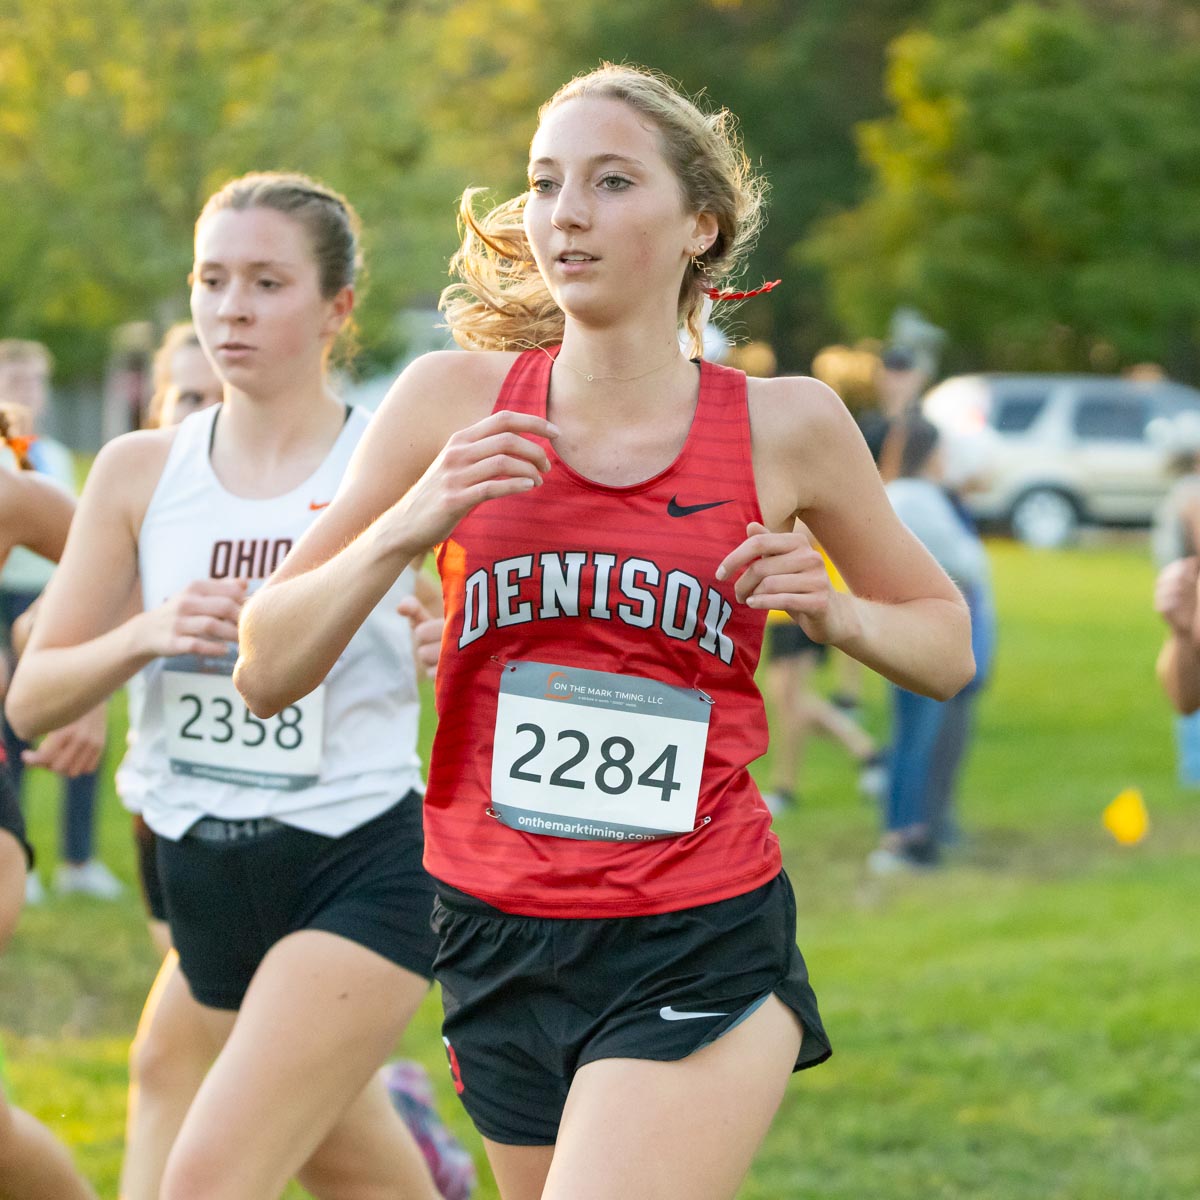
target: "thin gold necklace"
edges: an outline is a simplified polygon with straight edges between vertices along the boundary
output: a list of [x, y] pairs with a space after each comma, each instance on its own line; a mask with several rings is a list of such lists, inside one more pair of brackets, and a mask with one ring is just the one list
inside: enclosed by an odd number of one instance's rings
[[681, 355], [677, 349], [673, 353], [672, 358], [651, 369], [632, 376], [599, 376], [579, 370], [563, 360], [550, 354], [544, 347], [539, 347], [553, 362], [563, 366], [589, 383], [598, 381], [629, 382], [637, 381], [665, 368]]

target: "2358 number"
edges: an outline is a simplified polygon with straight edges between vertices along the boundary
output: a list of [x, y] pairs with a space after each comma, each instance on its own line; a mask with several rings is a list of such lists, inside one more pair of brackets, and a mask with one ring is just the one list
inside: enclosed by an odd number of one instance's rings
[[[208, 714], [208, 730], [196, 732], [196, 728], [206, 713], [203, 699], [193, 693], [184, 693], [180, 698], [182, 703], [193, 705], [195, 710], [184, 722], [180, 729], [180, 736], [185, 739], [225, 744], [233, 741], [239, 732], [233, 721], [235, 706], [226, 698], [218, 696], [211, 699]], [[278, 748], [285, 751], [297, 750], [303, 743], [302, 712], [300, 708], [293, 705], [279, 713], [273, 731], [269, 731], [269, 723], [258, 719], [243, 706], [239, 743], [248, 748], [260, 747], [270, 736]]]

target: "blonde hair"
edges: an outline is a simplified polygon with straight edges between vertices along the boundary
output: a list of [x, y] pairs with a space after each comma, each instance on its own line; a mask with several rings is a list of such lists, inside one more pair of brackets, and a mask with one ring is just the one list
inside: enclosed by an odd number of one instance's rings
[[146, 428], [159, 428], [164, 402], [171, 383], [172, 361], [178, 350], [187, 347], [201, 348], [199, 337], [191, 322], [179, 322], [167, 330], [154, 356], [152, 370], [153, 392], [147, 405], [144, 423]]
[[[684, 270], [678, 302], [679, 322], [690, 334], [693, 354], [700, 354], [705, 287], [720, 286], [738, 275], [762, 225], [766, 180], [755, 174], [741, 144], [733, 115], [724, 108], [706, 114], [665, 76], [643, 68], [607, 63], [564, 84], [539, 110], [539, 123], [555, 106], [582, 97], [620, 100], [655, 125], [660, 135], [661, 150], [679, 183], [686, 211], [713, 215], [719, 232], [711, 246]], [[463, 193], [459, 215], [462, 242], [449, 267], [458, 280], [443, 291], [439, 306], [456, 341], [466, 349], [497, 349], [551, 345], [561, 341], [565, 320], [533, 261], [521, 219], [528, 192], [479, 214], [475, 204], [483, 189], [471, 188]]]

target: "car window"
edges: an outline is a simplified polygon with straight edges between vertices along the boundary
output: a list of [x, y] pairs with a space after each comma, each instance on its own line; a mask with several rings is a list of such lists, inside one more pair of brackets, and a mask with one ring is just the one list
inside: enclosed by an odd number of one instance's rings
[[1150, 415], [1148, 402], [1142, 397], [1090, 397], [1085, 395], [1080, 397], [1077, 403], [1073, 419], [1073, 430], [1080, 439], [1131, 441], [1141, 441]]
[[1026, 432], [1036, 420], [1044, 408], [1048, 397], [1046, 393], [1030, 393], [1026, 394], [1009, 394], [996, 399], [993, 409], [991, 422], [997, 432], [1014, 434]]
[[1194, 394], [1182, 389], [1153, 394], [1152, 398], [1154, 410], [1157, 415], [1173, 418], [1184, 413], [1200, 413], [1200, 395]]

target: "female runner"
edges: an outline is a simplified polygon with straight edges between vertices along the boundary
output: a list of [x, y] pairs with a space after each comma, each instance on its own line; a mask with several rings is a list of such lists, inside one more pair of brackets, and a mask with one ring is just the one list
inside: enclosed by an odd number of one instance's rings
[[[130, 1087], [126, 1152], [123, 1163], [121, 1193], [126, 1200], [157, 1197], [165, 1161], [186, 1112], [213, 1061], [214, 1051], [205, 1034], [202, 1010], [190, 994], [171, 944], [165, 902], [157, 864], [157, 836], [140, 815], [141, 799], [152, 772], [141, 770], [147, 744], [135, 740], [146, 689], [141, 671], [127, 682], [132, 738], [115, 780], [122, 802], [133, 811], [142, 889], [150, 918], [151, 937], [165, 959], [149, 995], [130, 1052]], [[146, 428], [170, 427], [222, 400], [223, 387], [190, 322], [181, 322], [168, 330], [154, 358], [154, 390], [146, 415]], [[441, 1190], [448, 1194], [465, 1194], [473, 1167], [442, 1127], [434, 1111], [413, 1097], [398, 1110], [418, 1138]], [[384, 1081], [408, 1080], [418, 1068], [412, 1063], [385, 1068]], [[402, 600], [399, 607], [414, 614], [426, 612], [416, 595]], [[436, 645], [424, 646], [418, 637], [417, 654], [436, 656]], [[428, 618], [429, 631], [441, 629], [440, 618]], [[417, 593], [424, 591], [424, 576], [417, 576]], [[141, 607], [141, 589], [138, 585], [136, 607]]]
[[[152, 1200], [157, 1196], [168, 1154], [189, 1107], [211, 1065], [216, 1051], [207, 1034], [202, 1011], [190, 993], [172, 946], [157, 856], [157, 836], [141, 814], [144, 793], [154, 777], [152, 745], [140, 737], [147, 684], [144, 671], [127, 680], [129, 738], [126, 753], [114, 779], [121, 802], [132, 812], [140, 876], [152, 940], [164, 959], [148, 997], [130, 1051], [130, 1087], [120, 1195], [126, 1200]], [[154, 391], [146, 413], [145, 428], [170, 428], [223, 400], [223, 386], [189, 321], [170, 327], [153, 359]], [[131, 613], [142, 609], [142, 588], [138, 581]]]
[[[93, 468], [68, 546], [12, 688], [10, 716], [24, 732], [59, 725], [146, 668], [148, 692], [140, 730], [154, 767], [142, 800], [144, 817], [155, 832], [171, 933], [217, 1057], [175, 1138], [158, 1196], [257, 1199], [277, 1195], [295, 1173], [320, 1197], [436, 1196], [428, 1171], [374, 1074], [425, 993], [431, 958], [431, 885], [420, 866], [420, 774], [414, 750], [417, 701], [409, 633], [395, 603], [413, 588], [409, 575], [394, 581], [318, 692], [273, 720], [259, 723], [239, 703], [230, 680], [241, 602], [331, 500], [367, 418], [348, 410], [330, 392], [324, 368], [330, 347], [352, 312], [357, 256], [356, 219], [345, 200], [305, 177], [267, 174], [237, 179], [210, 198], [197, 224], [192, 303], [196, 330], [225, 383], [225, 403], [169, 429], [132, 433], [105, 446]], [[146, 611], [127, 618], [127, 597], [140, 577]]]
[[[436, 880], [446, 1041], [457, 1090], [485, 1140], [504, 1200], [732, 1197], [781, 1099], [789, 1073], [830, 1053], [794, 933], [795, 910], [767, 810], [746, 768], [766, 747], [766, 717], [753, 681], [766, 611], [783, 608], [818, 642], [836, 645], [903, 686], [948, 697], [971, 676], [967, 611], [951, 582], [893, 516], [869, 454], [847, 411], [825, 386], [800, 378], [752, 380], [679, 353], [680, 324], [696, 338], [704, 290], [736, 270], [757, 222], [759, 192], [723, 112], [709, 117], [653, 73], [608, 65], [563, 87], [543, 108], [530, 151], [529, 192], [479, 220], [470, 215], [457, 264], [464, 284], [443, 300], [456, 338], [479, 353], [427, 355], [400, 377], [359, 449], [338, 499], [243, 614], [238, 688], [261, 717], [314, 688], [405, 564], [437, 543], [447, 619], [437, 678], [439, 719], [426, 803], [426, 863]], [[852, 594], [834, 592], [807, 527], [840, 570]]]

